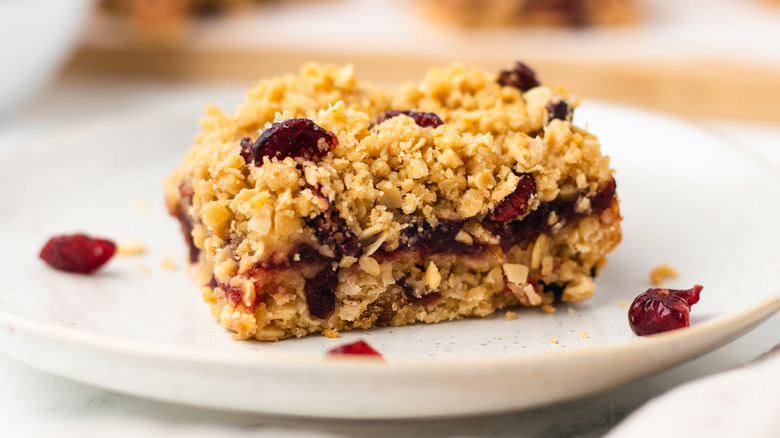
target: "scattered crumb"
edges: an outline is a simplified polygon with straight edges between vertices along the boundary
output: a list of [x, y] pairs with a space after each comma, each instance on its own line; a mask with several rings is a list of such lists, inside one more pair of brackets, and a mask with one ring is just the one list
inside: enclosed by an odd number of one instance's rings
[[549, 342], [554, 344], [558, 344], [558, 341], [556, 337], [551, 337], [549, 340]]
[[557, 309], [553, 306], [549, 304], [543, 304], [541, 307], [541, 309], [544, 313], [551, 314], [555, 312], [556, 310]]
[[138, 264], [137, 266], [137, 270], [142, 274], [147, 275], [149, 274], [149, 270], [148, 269], [145, 265], [141, 264]]
[[145, 252], [145, 247], [141, 241], [136, 239], [132, 239], [122, 242], [120, 242], [117, 247], [117, 253], [121, 255], [136, 255], [141, 254]]
[[161, 260], [160, 265], [162, 269], [173, 271], [177, 269], [177, 266], [175, 262], [172, 258], [168, 257]]
[[507, 321], [511, 321], [517, 318], [517, 313], [512, 311], [507, 311], [505, 316]]
[[665, 279], [670, 278], [676, 278], [679, 276], [679, 272], [669, 266], [668, 263], [664, 263], [664, 264], [657, 267], [652, 270], [649, 275], [649, 279], [653, 285], [661, 285]]
[[550, 347], [549, 349], [548, 347], [548, 353], [550, 354], [554, 354], [556, 353], [554, 349]]
[[582, 332], [580, 335], [580, 336], [582, 339], [586, 339], [590, 337], [589, 336], [587, 332]]
[[572, 308], [574, 307], [570, 307], [567, 309], [569, 314], [573, 314], [576, 313], [576, 309]]
[[628, 306], [628, 302], [625, 300], [621, 300], [618, 304], [619, 307], [624, 308]]
[[337, 330], [331, 329], [324, 329], [322, 332], [322, 333], [325, 337], [332, 338], [337, 338], [339, 337], [339, 333]]
[[133, 208], [136, 212], [140, 213], [144, 213], [148, 211], [149, 203], [146, 197], [142, 196], [136, 196], [133, 200]]

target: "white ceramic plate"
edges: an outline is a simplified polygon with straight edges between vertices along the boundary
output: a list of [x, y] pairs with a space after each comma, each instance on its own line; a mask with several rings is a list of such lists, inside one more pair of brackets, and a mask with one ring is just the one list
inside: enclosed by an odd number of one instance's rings
[[[536, 310], [520, 311], [517, 320], [506, 321], [503, 311], [489, 318], [346, 333], [337, 339], [314, 336], [275, 343], [237, 342], [211, 318], [198, 289], [183, 270], [186, 251], [177, 223], [164, 212], [160, 181], [176, 167], [198, 129], [196, 111], [183, 104], [54, 134], [48, 133], [38, 141], [0, 156], [0, 243], [0, 350], [43, 370], [120, 392], [191, 405], [268, 413], [341, 418], [429, 417], [496, 412], [542, 405], [598, 391], [652, 373], [710, 351], [745, 333], [780, 308], [779, 227], [773, 225], [780, 216], [780, 178], [730, 145], [686, 123], [660, 115], [608, 104], [588, 104], [577, 110], [576, 122], [600, 134], [604, 151], [612, 156], [624, 218], [624, 240], [598, 279], [595, 297], [581, 305], [561, 305], [552, 316]], [[681, 272], [680, 278], [667, 283], [671, 287], [704, 286], [701, 302], [693, 308], [691, 328], [646, 338], [635, 337], [628, 328], [625, 303], [647, 288], [650, 269], [666, 261]], [[49, 236], [78, 231], [120, 240], [138, 238], [148, 247], [143, 255], [117, 257], [93, 277], [52, 271], [36, 255]], [[386, 363], [357, 358], [328, 359], [323, 356], [329, 348], [363, 338], [385, 355]], [[173, 258], [180, 267], [175, 272], [160, 267], [164, 259]]]

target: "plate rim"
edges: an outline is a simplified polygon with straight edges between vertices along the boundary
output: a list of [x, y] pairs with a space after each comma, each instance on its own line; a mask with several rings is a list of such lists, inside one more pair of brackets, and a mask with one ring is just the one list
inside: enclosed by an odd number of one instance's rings
[[[211, 365], [237, 364], [242, 365], [265, 365], [265, 361], [278, 365], [291, 365], [310, 367], [318, 367], [322, 365], [358, 363], [381, 368], [396, 367], [408, 370], [419, 365], [430, 366], [461, 367], [518, 365], [524, 362], [542, 362], [551, 358], [577, 358], [594, 355], [602, 355], [611, 350], [643, 349], [645, 342], [681, 343], [690, 338], [700, 337], [704, 333], [723, 331], [725, 326], [740, 326], [738, 330], [746, 330], [780, 311], [780, 286], [774, 294], [737, 312], [719, 316], [692, 326], [666, 332], [640, 337], [627, 343], [598, 345], [583, 349], [558, 350], [553, 353], [539, 351], [531, 352], [522, 352], [516, 355], [487, 356], [475, 356], [467, 358], [437, 357], [394, 358], [389, 363], [354, 355], [330, 357], [318, 352], [237, 350], [233, 351], [220, 350], [225, 356], [207, 357], [201, 349], [192, 346], [134, 339], [122, 339], [118, 345], [116, 337], [83, 329], [53, 324], [18, 315], [0, 308], [0, 323], [5, 325], [4, 330], [13, 336], [22, 330], [26, 334], [119, 353], [170, 359], [195, 359]], [[236, 340], [235, 342], [263, 342], [250, 340]], [[1, 351], [8, 351], [3, 342], [0, 346]], [[740, 324], [734, 324], [740, 321], [746, 321]]]

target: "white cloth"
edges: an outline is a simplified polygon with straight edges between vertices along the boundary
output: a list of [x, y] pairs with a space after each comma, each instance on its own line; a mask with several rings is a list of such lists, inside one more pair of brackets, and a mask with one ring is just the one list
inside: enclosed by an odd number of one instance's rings
[[606, 438], [671, 438], [680, 437], [689, 438], [701, 436], [710, 438], [729, 437], [774, 438], [780, 436], [780, 344], [769, 352], [748, 365], [710, 376], [682, 385], [652, 400], [627, 418], [608, 434]]

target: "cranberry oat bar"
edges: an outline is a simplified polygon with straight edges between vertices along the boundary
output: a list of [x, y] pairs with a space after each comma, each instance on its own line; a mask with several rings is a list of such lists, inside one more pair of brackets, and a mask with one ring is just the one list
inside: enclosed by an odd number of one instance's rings
[[195, 145], [165, 185], [167, 208], [181, 223], [204, 297], [221, 323], [235, 332], [235, 337], [274, 340], [316, 332], [450, 320], [470, 316], [485, 316], [508, 306], [541, 306], [558, 300], [583, 301], [593, 293], [595, 273], [621, 239], [620, 217], [609, 158], [601, 154], [597, 138], [570, 122], [575, 104], [563, 90], [540, 85], [531, 69], [520, 63], [498, 74], [461, 66], [432, 69], [421, 82], [387, 90], [358, 82], [351, 67], [307, 65], [297, 74], [263, 81], [249, 91], [247, 100], [232, 116], [210, 107]]

